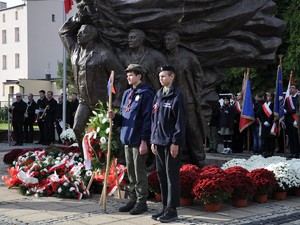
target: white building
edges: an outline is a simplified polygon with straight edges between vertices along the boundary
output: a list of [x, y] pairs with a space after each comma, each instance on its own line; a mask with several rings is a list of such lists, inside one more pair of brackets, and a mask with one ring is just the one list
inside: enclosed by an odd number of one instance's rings
[[[13, 94], [19, 92], [26, 94], [30, 92], [36, 94], [38, 90], [44, 89], [45, 91], [52, 90], [56, 95], [62, 92], [56, 89], [55, 79], [57, 76], [57, 62], [63, 60], [63, 46], [57, 32], [64, 22], [64, 1], [60, 0], [52, 0], [36, 1], [26, 0], [23, 4], [13, 7], [7, 8], [5, 2], [0, 2], [0, 94], [1, 107], [8, 99], [8, 94]], [[68, 15], [73, 15], [77, 11], [74, 5], [72, 10]], [[23, 82], [26, 80], [30, 80], [30, 82]], [[51, 74], [51, 79], [48, 78]]]

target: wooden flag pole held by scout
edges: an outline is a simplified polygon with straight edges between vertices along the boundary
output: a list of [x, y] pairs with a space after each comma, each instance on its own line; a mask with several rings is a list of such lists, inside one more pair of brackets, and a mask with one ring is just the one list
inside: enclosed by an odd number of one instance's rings
[[[110, 122], [109, 128], [108, 145], [106, 167], [104, 182], [102, 192], [100, 199], [100, 204], [104, 203], [103, 204], [103, 209], [106, 214], [106, 205], [107, 185], [108, 177], [110, 170], [111, 162], [114, 162], [113, 163], [114, 168], [116, 183], [117, 187], [119, 196], [120, 198], [120, 190], [118, 176], [116, 168], [115, 158], [113, 161], [110, 160], [111, 153], [111, 149], [112, 129], [112, 118], [109, 118], [109, 124]], [[108, 108], [109, 111], [112, 110], [112, 94], [114, 79], [114, 71], [111, 71], [111, 73], [108, 84], [109, 105]]]

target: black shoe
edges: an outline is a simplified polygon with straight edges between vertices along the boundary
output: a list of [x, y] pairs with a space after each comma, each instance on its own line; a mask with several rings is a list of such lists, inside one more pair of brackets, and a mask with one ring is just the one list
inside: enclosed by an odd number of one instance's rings
[[20, 146], [18, 145], [20, 144], [16, 143], [11, 146]]
[[166, 208], [166, 209], [163, 215], [157, 218], [159, 219], [156, 219], [162, 223], [167, 223], [175, 220], [178, 219], [177, 210], [175, 209], [170, 208]]
[[125, 205], [120, 207], [119, 210], [119, 212], [128, 212], [134, 208], [135, 204], [135, 202], [131, 201], [129, 202]]
[[138, 215], [148, 211], [148, 208], [146, 203], [138, 203], [134, 206], [135, 207], [131, 209], [130, 212], [131, 215]]
[[16, 144], [19, 146], [23, 146], [23, 143], [18, 143], [20, 144]]
[[158, 220], [159, 217], [163, 215], [166, 209], [166, 208], [164, 205], [157, 213], [152, 215], [151, 218], [155, 220]]

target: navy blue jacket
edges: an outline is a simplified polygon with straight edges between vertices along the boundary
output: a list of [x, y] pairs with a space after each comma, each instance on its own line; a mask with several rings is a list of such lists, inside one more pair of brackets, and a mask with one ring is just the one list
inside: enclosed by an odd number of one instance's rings
[[153, 98], [153, 93], [149, 86], [144, 84], [142, 84], [137, 86], [131, 98], [132, 102], [130, 105], [130, 109], [127, 113], [126, 108], [130, 101], [130, 94], [133, 89], [131, 88], [126, 90], [123, 95], [121, 105], [121, 109], [120, 114], [116, 114], [116, 115], [113, 121], [117, 126], [121, 126], [121, 130], [120, 137], [122, 144], [127, 145], [134, 147], [139, 147], [141, 140], [148, 141], [150, 140], [151, 128], [151, 118]]
[[168, 147], [172, 144], [183, 146], [185, 145], [185, 138], [186, 118], [184, 106], [184, 102], [182, 93], [172, 86], [167, 94], [165, 95], [162, 94], [162, 88], [158, 91], [154, 99], [153, 111], [152, 115], [151, 134], [151, 144], [159, 145]]

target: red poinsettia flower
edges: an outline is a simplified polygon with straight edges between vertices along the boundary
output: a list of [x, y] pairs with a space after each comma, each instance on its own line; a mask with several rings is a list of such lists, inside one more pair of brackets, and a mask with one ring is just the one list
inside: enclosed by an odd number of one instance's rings
[[263, 194], [267, 194], [271, 192], [273, 190], [277, 183], [277, 181], [273, 172], [263, 168], [258, 168], [260, 169], [255, 169], [248, 173], [247, 176], [251, 178], [254, 182], [256, 186], [256, 194], [262, 195]]

